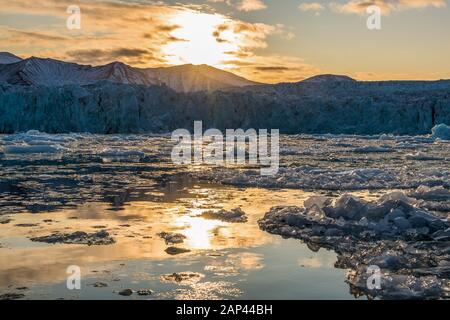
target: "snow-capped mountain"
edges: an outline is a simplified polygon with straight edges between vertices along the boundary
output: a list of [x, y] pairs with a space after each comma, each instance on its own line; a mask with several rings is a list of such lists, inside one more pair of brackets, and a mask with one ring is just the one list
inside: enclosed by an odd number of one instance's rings
[[145, 69], [135, 68], [120, 62], [115, 62], [101, 66], [82, 65], [51, 59], [45, 59], [34, 57], [22, 60], [14, 60], [13, 55], [4, 54], [4, 60], [11, 62], [7, 64], [0, 64], [0, 83], [6, 83], [14, 85], [44, 86], [87, 85], [103, 81], [125, 84], [152, 85], [165, 85], [178, 92], [208, 91], [233, 87], [240, 87], [258, 84], [228, 72], [204, 65], [187, 65], [165, 68], [151, 68]]
[[22, 60], [21, 58], [14, 55], [10, 53], [6, 52], [0, 52], [0, 64], [7, 64], [14, 63], [18, 62]]
[[5, 82], [9, 84], [17, 85], [51, 86], [74, 85], [86, 85], [95, 83], [101, 81], [108, 81], [126, 84], [133, 84], [152, 85], [158, 82], [153, 79], [149, 79], [147, 75], [141, 70], [133, 68], [122, 63], [116, 62], [103, 66], [95, 67], [64, 62], [56, 60], [32, 57], [16, 63], [5, 65], [0, 65], [0, 82]]
[[250, 81], [242, 77], [237, 76], [232, 73], [228, 72], [206, 65], [196, 65], [189, 64], [179, 66], [164, 68], [146, 69], [146, 72], [151, 78], [156, 79], [178, 92], [189, 92], [206, 90], [211, 91], [218, 89], [222, 89], [234, 87], [243, 87], [253, 85], [257, 85], [258, 83]]

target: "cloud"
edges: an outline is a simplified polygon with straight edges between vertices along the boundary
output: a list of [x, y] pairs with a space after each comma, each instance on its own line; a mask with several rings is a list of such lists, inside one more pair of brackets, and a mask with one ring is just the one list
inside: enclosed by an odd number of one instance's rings
[[55, 34], [44, 33], [29, 31], [25, 31], [14, 29], [6, 29], [5, 31], [5, 35], [7, 35], [13, 38], [17, 41], [24, 40], [28, 40], [49, 41], [65, 41], [69, 39], [66, 37]]
[[441, 8], [446, 6], [445, 0], [351, 0], [343, 4], [341, 3], [332, 2], [329, 7], [334, 11], [338, 13], [357, 14], [366, 14], [367, 8], [374, 5], [379, 7], [383, 13], [388, 14], [394, 11], [401, 11], [413, 9], [419, 9], [429, 7]]
[[[269, 37], [278, 37], [286, 41], [294, 36], [293, 31], [280, 24], [273, 25], [262, 23], [247, 22], [203, 8], [179, 5], [166, 5], [161, 2], [155, 3], [147, 1], [130, 1], [108, 0], [96, 1], [78, 0], [82, 16], [82, 30], [70, 30], [66, 29], [67, 6], [74, 3], [69, 0], [0, 0], [0, 6], [20, 17], [27, 17], [28, 25], [9, 23], [0, 27], [0, 37], [3, 49], [24, 57], [39, 56], [86, 64], [96, 65], [119, 61], [138, 67], [160, 67], [188, 63], [206, 63], [227, 70], [256, 81], [271, 82], [300, 80], [319, 71], [299, 58], [275, 54], [267, 55], [266, 50], [269, 46]], [[263, 1], [256, 1], [251, 6], [248, 1], [246, 9], [262, 7]], [[234, 1], [233, 5], [241, 4], [243, 1]]]
[[267, 5], [261, 0], [207, 0], [208, 2], [215, 3], [224, 3], [235, 8], [240, 11], [253, 11], [262, 10], [267, 8]]
[[[69, 16], [65, 9], [74, 2], [65, 0], [17, 0], [13, 2], [5, 0], [0, 0], [0, 6], [19, 16], [26, 16], [31, 25], [35, 17], [39, 17], [38, 24], [27, 27], [12, 24], [6, 27], [0, 27], [2, 46], [13, 52], [27, 56], [32, 55], [92, 64], [105, 63], [118, 60], [140, 67], [151, 66], [161, 66], [168, 63], [160, 50], [163, 46], [173, 42], [181, 42], [186, 40], [173, 36], [173, 32], [181, 27], [170, 22], [172, 17], [188, 9], [181, 6], [169, 6], [149, 4], [144, 2], [104, 1], [91, 1], [81, 0], [77, 3], [81, 9], [81, 30], [67, 30], [66, 25], [66, 20]], [[133, 55], [122, 49], [139, 47], [142, 52], [140, 56]], [[145, 55], [143, 51], [152, 53]], [[43, 22], [48, 18], [48, 23]]]
[[311, 76], [321, 73], [321, 70], [314, 66], [307, 63], [302, 59], [297, 57], [293, 57], [276, 55], [250, 55], [245, 60], [229, 61], [230, 67], [226, 68], [228, 70], [237, 74], [244, 75], [256, 81], [267, 83], [292, 82], [297, 82], [305, 79]]
[[299, 9], [300, 10], [304, 12], [309, 11], [317, 12], [322, 11], [325, 9], [325, 6], [320, 3], [314, 2], [310, 2], [312, 3], [303, 3], [298, 7]]
[[111, 62], [111, 61], [126, 60], [130, 63], [135, 64], [139, 64], [144, 63], [150, 61], [157, 61], [162, 62], [161, 59], [156, 58], [151, 51], [145, 49], [135, 48], [114, 48], [112, 49], [94, 49], [74, 50], [66, 52], [66, 55], [79, 63], [85, 63], [92, 64], [90, 63], [101, 64]]
[[239, 4], [237, 5], [237, 9], [241, 11], [253, 11], [265, 9], [267, 8], [266, 4], [261, 0], [241, 0]]
[[290, 70], [288, 67], [280, 66], [258, 66], [254, 68], [254, 69], [258, 71], [278, 72], [282, 72]]

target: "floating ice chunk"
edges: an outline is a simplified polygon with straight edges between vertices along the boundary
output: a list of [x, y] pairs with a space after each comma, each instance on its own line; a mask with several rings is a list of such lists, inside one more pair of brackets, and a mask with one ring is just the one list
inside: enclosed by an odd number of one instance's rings
[[[322, 208], [325, 216], [317, 215], [317, 205], [308, 208], [286, 207], [276, 207], [271, 209], [259, 223], [261, 228], [276, 233], [280, 233], [286, 236], [292, 236], [292, 230], [288, 230], [290, 234], [283, 234], [286, 226], [298, 228], [303, 231], [298, 233], [300, 238], [307, 240], [314, 227], [320, 227], [325, 231], [329, 229], [336, 229], [341, 231], [339, 236], [351, 236], [355, 238], [367, 238], [367, 232], [373, 232], [370, 238], [374, 240], [385, 239], [403, 239], [407, 240], [427, 237], [432, 239], [442, 235], [438, 231], [444, 231], [450, 227], [450, 222], [435, 216], [423, 209], [414, 206], [415, 200], [400, 192], [394, 192], [384, 196], [373, 202], [367, 202], [362, 199], [347, 194], [342, 196], [334, 202]], [[317, 197], [306, 201], [308, 205], [317, 204]], [[339, 234], [333, 231], [334, 237]], [[421, 229], [427, 227], [427, 232]]]
[[[347, 281], [351, 286], [352, 292], [360, 294], [365, 294], [371, 297], [381, 297], [385, 299], [438, 299], [446, 296], [449, 292], [448, 287], [449, 281], [445, 279], [441, 279], [434, 275], [414, 275], [396, 274], [391, 271], [381, 271], [381, 285], [379, 289], [368, 289], [367, 283], [371, 281], [369, 278], [372, 274], [367, 272], [367, 267], [365, 263], [354, 271], [348, 273]], [[384, 257], [388, 260], [383, 269], [394, 269], [395, 265], [402, 265], [400, 259], [396, 256], [391, 256], [387, 255], [386, 257], [382, 256], [378, 257], [371, 263], [380, 267], [384, 264], [382, 260]], [[433, 274], [431, 270], [430, 274]]]
[[44, 133], [39, 132], [41, 131], [35, 130], [30, 130], [26, 132], [26, 135], [40, 135]]
[[178, 244], [183, 243], [186, 238], [187, 237], [182, 234], [176, 233], [172, 233], [162, 232], [158, 234], [158, 236], [165, 240], [166, 244]]
[[439, 124], [432, 128], [432, 133], [433, 137], [442, 139], [443, 140], [450, 140], [450, 126], [449, 126], [445, 124]]
[[312, 208], [314, 206], [318, 206], [316, 207], [322, 208], [330, 204], [331, 203], [331, 199], [327, 197], [323, 196], [314, 196], [309, 198], [304, 202], [304, 205], [307, 210], [308, 209]]
[[366, 146], [364, 147], [357, 148], [352, 151], [355, 153], [384, 153], [392, 152], [396, 151], [391, 148], [376, 146]]
[[[314, 204], [310, 209], [282, 206], [271, 208], [258, 223], [261, 229], [271, 233], [302, 240], [315, 251], [321, 248], [332, 249], [337, 253], [338, 260], [335, 265], [337, 268], [351, 269], [347, 279], [352, 288], [352, 292], [374, 296], [398, 298], [445, 297], [449, 292], [448, 267], [450, 263], [450, 253], [448, 249], [450, 238], [450, 222], [439, 218], [425, 210], [412, 206], [408, 197], [396, 191], [383, 197], [374, 202], [368, 202], [350, 195], [344, 195], [333, 203], [324, 207], [325, 217], [315, 215], [317, 199], [310, 200]], [[370, 265], [375, 265], [382, 269], [382, 288], [378, 290], [367, 290], [367, 277], [372, 274], [366, 271]]]
[[110, 157], [124, 157], [137, 156], [142, 157], [140, 156], [145, 156], [144, 152], [138, 150], [120, 149], [105, 148], [99, 153], [101, 156]]
[[3, 152], [6, 154], [26, 154], [47, 153], [57, 153], [65, 150], [66, 149], [59, 145], [53, 145], [44, 144], [40, 145], [13, 145], [5, 146]]
[[300, 153], [300, 151], [294, 148], [287, 147], [283, 147], [281, 148], [280, 149], [280, 154], [283, 155], [296, 155]]
[[238, 223], [242, 223], [247, 222], [247, 218], [245, 212], [243, 212], [241, 208], [237, 208], [229, 211], [224, 210], [216, 211], [218, 212], [210, 211], [204, 212], [201, 216], [202, 218], [216, 220], [220, 220], [226, 222]]
[[411, 196], [418, 199], [429, 200], [435, 200], [439, 201], [444, 200], [450, 200], [450, 192], [449, 190], [442, 187], [437, 187], [431, 188], [427, 186], [421, 186], [417, 188], [415, 192], [411, 193]]
[[377, 202], [383, 204], [381, 203], [385, 203], [389, 201], [402, 201], [409, 204], [413, 204], [414, 202], [414, 200], [410, 198], [402, 192], [398, 191], [394, 192], [388, 193], [380, 197], [380, 198]]
[[165, 274], [160, 276], [162, 282], [167, 283], [173, 283], [181, 285], [191, 285], [196, 283], [202, 280], [205, 276], [204, 274], [193, 272], [191, 272], [187, 271], [189, 272], [178, 272], [170, 274]]
[[37, 242], [41, 242], [53, 244], [61, 243], [68, 244], [75, 244], [98, 245], [107, 245], [114, 244], [115, 241], [106, 230], [102, 230], [95, 233], [88, 234], [88, 233], [80, 231], [69, 234], [65, 234], [57, 233], [47, 236], [37, 237], [30, 238], [31, 241]]
[[406, 159], [410, 160], [429, 161], [437, 160], [441, 160], [445, 159], [441, 157], [437, 157], [421, 152], [416, 152], [418, 153], [411, 154], [407, 154], [405, 157]]
[[32, 130], [25, 133], [21, 133], [9, 135], [2, 137], [1, 139], [3, 142], [14, 143], [18, 144], [23, 143], [31, 145], [44, 144], [61, 144], [73, 141], [77, 138], [75, 135], [70, 135], [66, 134], [62, 135], [58, 135], [43, 133], [36, 130]]
[[363, 215], [366, 210], [367, 203], [363, 200], [355, 197], [351, 195], [345, 194], [335, 201], [335, 207], [331, 206], [325, 207], [324, 210], [327, 215], [332, 218], [337, 219], [341, 217], [345, 219], [354, 219], [358, 220], [363, 217]]

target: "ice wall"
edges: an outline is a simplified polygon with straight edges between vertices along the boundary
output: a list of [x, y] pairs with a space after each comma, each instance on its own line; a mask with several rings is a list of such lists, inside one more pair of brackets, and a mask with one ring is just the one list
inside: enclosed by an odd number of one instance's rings
[[107, 82], [85, 86], [40, 87], [0, 85], [0, 133], [20, 132], [34, 129], [51, 133], [80, 132], [105, 133], [122, 133], [169, 132], [177, 128], [191, 128], [195, 120], [203, 120], [205, 128], [214, 127], [221, 129], [230, 128], [279, 128], [282, 133], [336, 133], [369, 134], [387, 133], [402, 134], [428, 134], [436, 124], [450, 124], [450, 81], [431, 82], [346, 82], [285, 84], [210, 92], [178, 93], [165, 86], [146, 86], [115, 84]]

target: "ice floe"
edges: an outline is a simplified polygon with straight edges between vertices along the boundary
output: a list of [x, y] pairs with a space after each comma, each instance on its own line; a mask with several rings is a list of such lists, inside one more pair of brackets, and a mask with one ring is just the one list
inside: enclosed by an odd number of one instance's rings
[[247, 217], [245, 213], [240, 208], [236, 208], [229, 211], [224, 210], [216, 211], [207, 211], [199, 215], [203, 218], [207, 219], [218, 220], [226, 222], [237, 223], [242, 223], [247, 222]]
[[123, 157], [136, 156], [140, 157], [145, 156], [145, 152], [138, 150], [122, 149], [118, 149], [106, 148], [99, 153], [99, 155], [107, 157]]
[[[420, 206], [417, 201], [400, 192], [394, 192], [381, 197], [373, 203], [350, 195], [344, 195], [334, 201], [321, 197], [315, 197], [305, 201], [305, 207], [280, 206], [272, 208], [259, 222], [260, 228], [268, 232], [286, 237], [300, 239], [316, 250], [322, 247], [334, 250], [338, 255], [337, 267], [352, 269], [348, 278], [349, 283], [362, 294], [387, 298], [445, 297], [449, 295], [450, 255], [450, 222], [446, 219], [439, 218]], [[383, 272], [382, 289], [373, 291], [367, 288], [367, 267], [377, 265]]]
[[450, 140], [450, 126], [449, 126], [445, 124], [440, 124], [432, 128], [432, 135], [436, 138], [438, 138], [444, 140]]
[[49, 145], [43, 144], [41, 145], [23, 145], [7, 146], [2, 150], [6, 154], [17, 154], [38, 153], [55, 153], [65, 150], [59, 145]]
[[442, 157], [440, 157], [429, 155], [423, 152], [417, 152], [415, 153], [406, 155], [405, 158], [409, 160], [428, 161], [433, 161], [446, 160]]
[[437, 187], [431, 188], [427, 186], [419, 186], [415, 191], [410, 194], [413, 197], [417, 199], [432, 200], [442, 201], [445, 200], [450, 200], [450, 190], [442, 187]]
[[202, 280], [205, 276], [205, 275], [200, 273], [194, 272], [174, 272], [176, 273], [168, 274], [164, 274], [160, 276], [162, 282], [168, 283], [172, 283], [180, 285], [189, 285], [197, 283]]
[[176, 244], [183, 243], [186, 238], [187, 237], [182, 234], [176, 233], [172, 233], [162, 232], [158, 234], [158, 236], [165, 240], [166, 244]]
[[395, 150], [391, 148], [387, 147], [379, 146], [366, 146], [368, 147], [363, 147], [357, 148], [352, 151], [355, 153], [381, 153], [394, 152]]
[[97, 232], [89, 234], [85, 232], [79, 231], [69, 234], [56, 233], [51, 235], [38, 237], [34, 237], [30, 238], [31, 241], [38, 242], [43, 242], [53, 244], [61, 243], [66, 244], [74, 244], [97, 245], [107, 245], [114, 244], [115, 241], [106, 230], [102, 230]]
[[2, 136], [0, 140], [0, 146], [3, 145], [2, 152], [6, 154], [43, 154], [47, 153], [51, 154], [66, 151], [64, 144], [73, 141], [73, 138], [69, 135], [51, 135], [34, 130], [32, 130], [25, 133], [13, 134], [15, 135]]

